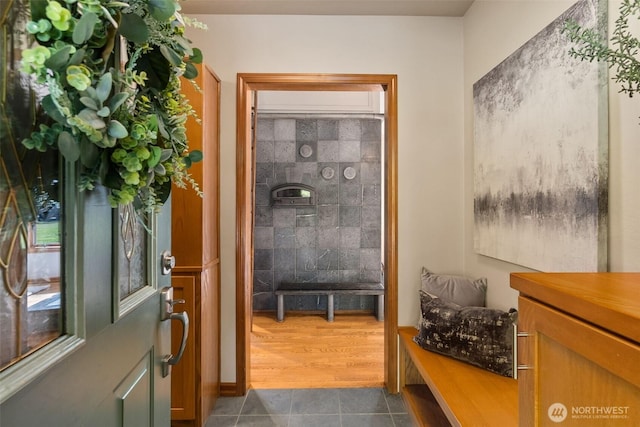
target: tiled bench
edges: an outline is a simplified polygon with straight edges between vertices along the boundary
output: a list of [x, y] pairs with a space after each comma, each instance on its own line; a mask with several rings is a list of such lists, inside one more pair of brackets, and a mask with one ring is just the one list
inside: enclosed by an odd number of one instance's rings
[[384, 321], [384, 286], [380, 283], [357, 282], [345, 283], [303, 283], [292, 282], [288, 283], [281, 283], [279, 287], [275, 292], [277, 296], [277, 320], [281, 323], [284, 319], [284, 295], [327, 295], [327, 321], [334, 321], [334, 295], [373, 295], [377, 296], [377, 311], [376, 316], [379, 321]]

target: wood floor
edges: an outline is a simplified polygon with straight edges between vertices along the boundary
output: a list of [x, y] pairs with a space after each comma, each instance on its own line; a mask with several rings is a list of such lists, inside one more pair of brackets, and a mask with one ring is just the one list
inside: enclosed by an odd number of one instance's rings
[[284, 322], [276, 322], [275, 315], [255, 314], [253, 320], [253, 331], [251, 335], [251, 358], [250, 379], [251, 387], [256, 389], [281, 388], [331, 388], [354, 387], [381, 387], [384, 383], [384, 322], [377, 321], [374, 315], [336, 314], [334, 322], [327, 322], [325, 317], [320, 315], [298, 315], [287, 313]]

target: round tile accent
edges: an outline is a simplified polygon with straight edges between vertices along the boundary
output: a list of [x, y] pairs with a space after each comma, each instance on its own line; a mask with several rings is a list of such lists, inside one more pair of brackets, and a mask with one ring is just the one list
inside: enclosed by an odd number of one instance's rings
[[344, 171], [344, 177], [349, 180], [355, 178], [356, 174], [356, 170], [352, 167], [346, 167]]
[[310, 145], [305, 144], [301, 146], [299, 150], [300, 155], [304, 158], [307, 158], [311, 156], [313, 152], [313, 150]]
[[326, 167], [322, 169], [321, 174], [324, 179], [329, 180], [334, 177], [335, 172], [333, 168], [329, 167]]

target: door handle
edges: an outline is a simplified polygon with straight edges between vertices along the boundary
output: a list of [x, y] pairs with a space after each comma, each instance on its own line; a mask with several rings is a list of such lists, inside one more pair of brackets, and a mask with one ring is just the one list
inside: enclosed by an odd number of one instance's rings
[[173, 288], [169, 287], [164, 287], [161, 292], [162, 299], [161, 306], [161, 320], [179, 320], [182, 324], [182, 336], [180, 346], [178, 352], [175, 356], [173, 354], [165, 355], [162, 360], [162, 376], [165, 377], [170, 374], [170, 367], [177, 364], [183, 356], [186, 346], [189, 329], [189, 320], [188, 313], [185, 311], [178, 313], [173, 313], [173, 305], [186, 302], [183, 300], [173, 300]]

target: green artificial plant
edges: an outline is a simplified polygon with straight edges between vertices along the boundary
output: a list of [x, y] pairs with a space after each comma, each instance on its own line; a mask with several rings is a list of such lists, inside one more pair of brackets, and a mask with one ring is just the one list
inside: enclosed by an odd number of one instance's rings
[[605, 62], [614, 70], [615, 74], [613, 78], [616, 83], [620, 84], [622, 92], [627, 94], [631, 97], [640, 91], [640, 64], [638, 57], [640, 42], [633, 34], [629, 27], [629, 20], [633, 17], [640, 18], [640, 0], [623, 0], [619, 8], [619, 16], [616, 21], [611, 40], [611, 47], [603, 36], [593, 29], [585, 29], [573, 21], [566, 22], [563, 30], [572, 42], [577, 45], [570, 50], [570, 55], [578, 59], [591, 61], [596, 60]]
[[179, 14], [179, 4], [175, 0], [31, 0], [31, 18], [25, 29], [33, 36], [34, 45], [22, 51], [22, 71], [32, 76], [36, 83], [44, 85], [48, 93], [41, 101], [41, 106], [51, 122], [41, 124], [23, 143], [27, 148], [39, 150], [58, 149], [67, 161], [80, 163], [79, 185], [81, 190], [90, 190], [100, 183], [109, 189], [109, 202], [114, 207], [134, 204], [138, 209], [148, 212], [165, 202], [170, 192], [172, 182], [181, 187], [189, 184], [199, 193], [199, 188], [187, 171], [191, 164], [202, 159], [202, 152], [189, 150], [185, 127], [188, 116], [196, 114], [180, 90], [181, 78], [192, 79], [197, 76], [196, 64], [201, 62], [203, 56], [184, 35], [185, 24], [195, 23]]

